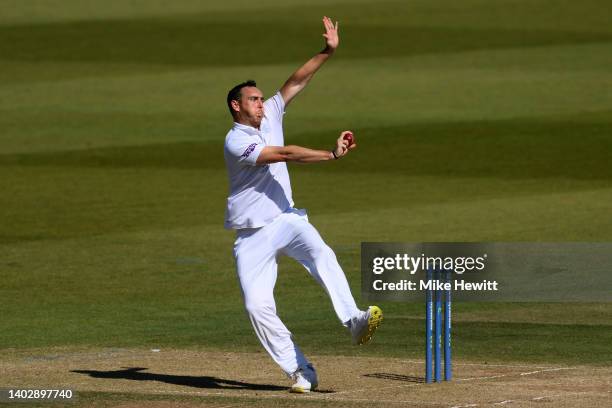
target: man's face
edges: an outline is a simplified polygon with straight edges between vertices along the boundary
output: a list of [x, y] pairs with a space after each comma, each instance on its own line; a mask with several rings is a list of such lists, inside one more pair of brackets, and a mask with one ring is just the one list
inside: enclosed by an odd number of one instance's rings
[[259, 127], [264, 115], [264, 107], [263, 103], [264, 101], [263, 94], [257, 87], [245, 87], [241, 89], [241, 97], [240, 101], [237, 101], [239, 110], [238, 115], [239, 119], [246, 122], [253, 127]]

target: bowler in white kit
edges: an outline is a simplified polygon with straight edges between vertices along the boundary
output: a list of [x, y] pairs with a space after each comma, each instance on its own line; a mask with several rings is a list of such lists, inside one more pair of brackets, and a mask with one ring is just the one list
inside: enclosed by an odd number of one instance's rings
[[341, 324], [350, 330], [354, 344], [366, 344], [382, 321], [382, 310], [372, 305], [365, 311], [359, 310], [352, 295], [346, 278], [332, 250], [309, 222], [305, 211], [294, 207], [286, 161], [307, 163], [341, 159], [357, 146], [344, 139], [348, 131], [341, 132], [332, 150], [316, 150], [284, 143], [282, 120], [287, 105], [309, 82], [314, 74], [328, 58], [332, 56], [339, 43], [338, 24], [324, 16], [326, 47], [292, 74], [275, 95], [266, 100], [254, 81], [247, 81], [236, 86], [229, 91], [226, 101], [234, 122], [225, 139], [224, 153], [230, 187], [224, 227], [236, 230], [234, 249], [238, 278], [247, 314], [260, 341], [272, 358], [293, 381], [291, 391], [302, 393], [314, 390], [318, 384], [317, 374], [313, 366], [293, 341], [291, 333], [277, 315], [273, 291], [277, 276], [277, 256], [286, 255], [300, 262], [310, 274], [327, 292]]

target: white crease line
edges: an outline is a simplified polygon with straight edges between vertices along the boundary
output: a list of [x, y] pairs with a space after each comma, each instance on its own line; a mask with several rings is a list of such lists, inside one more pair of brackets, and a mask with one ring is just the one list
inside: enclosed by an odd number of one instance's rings
[[[493, 376], [489, 376], [466, 378], [457, 379], [456, 381], [459, 382], [494, 379], [508, 377], [519, 375], [520, 376], [534, 375], [539, 373], [556, 371], [565, 370], [577, 369], [577, 367], [559, 367], [555, 368], [551, 368], [529, 372], [519, 373], [502, 374]], [[426, 385], [426, 383], [413, 383], [409, 384], [392, 385], [381, 387], [373, 387], [363, 388], [352, 390], [343, 391], [335, 392], [334, 395], [342, 394], [346, 394], [366, 391], [371, 390], [377, 390], [399, 388], [403, 388], [419, 386]]]
[[[529, 364], [502, 364], [480, 363], [457, 363], [453, 361], [453, 365], [462, 366], [475, 366], [498, 367], [506, 367], [513, 368], [511, 367], [517, 368], [522, 367], [543, 368], [541, 369], [549, 368], [553, 368], [549, 366], [544, 366]], [[424, 364], [424, 361], [420, 360], [401, 360], [400, 358], [399, 362], [405, 362], [417, 364]]]
[[[523, 399], [513, 400], [506, 400], [498, 402], [492, 403], [486, 403], [485, 405], [497, 406], [502, 405], [511, 404], [516, 402], [521, 403], [519, 402], [536, 401], [541, 401], [550, 399], [551, 400], [560, 397], [575, 396], [588, 394], [588, 392], [570, 392], [566, 393], [560, 394], [555, 394], [547, 396], [542, 396]], [[452, 406], [451, 408], [461, 408], [476, 407], [480, 404], [471, 404], [467, 403], [469, 404]]]
[[492, 406], [503, 405], [512, 403], [516, 402], [521, 403], [519, 402], [538, 401], [551, 400], [560, 397], [575, 396], [588, 394], [588, 392], [568, 392], [561, 394], [555, 394], [547, 396], [542, 396], [522, 399], [514, 400], [507, 400], [495, 403], [492, 403]]
[[522, 373], [519, 375], [523, 376], [535, 374], [544, 372], [548, 372], [566, 370], [568, 370], [577, 369], [573, 367], [560, 367], [558, 368], [553, 368], [540, 370], [536, 371]]
[[514, 376], [514, 375], [525, 376], [532, 375], [547, 372], [559, 371], [564, 370], [570, 370], [579, 369], [576, 367], [558, 367], [556, 368], [552, 368], [534, 371], [515, 374], [515, 373], [495, 375], [496, 376], [478, 377], [467, 378], [461, 379], [457, 379], [457, 381], [469, 381], [485, 379], [493, 379]]

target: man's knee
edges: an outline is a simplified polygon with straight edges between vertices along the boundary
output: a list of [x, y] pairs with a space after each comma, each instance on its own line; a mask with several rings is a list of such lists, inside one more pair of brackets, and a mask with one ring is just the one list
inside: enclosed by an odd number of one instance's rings
[[310, 251], [309, 251], [313, 261], [317, 262], [316, 261], [324, 259], [331, 258], [335, 259], [335, 255], [332, 249], [327, 245], [323, 241], [312, 246]]
[[273, 306], [268, 302], [260, 298], [251, 298], [245, 301], [245, 307], [247, 314], [254, 317], [261, 316], [269, 313], [273, 310]]

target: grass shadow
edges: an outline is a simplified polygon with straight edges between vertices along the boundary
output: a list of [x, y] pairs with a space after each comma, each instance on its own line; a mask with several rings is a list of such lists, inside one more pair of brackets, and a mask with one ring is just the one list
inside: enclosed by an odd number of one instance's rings
[[142, 372], [148, 368], [140, 367], [130, 367], [117, 370], [106, 371], [90, 370], [71, 370], [71, 372], [88, 375], [93, 378], [112, 379], [126, 379], [136, 381], [156, 381], [171, 384], [197, 388], [216, 389], [241, 389], [261, 391], [286, 391], [287, 387], [265, 384], [256, 384], [208, 376], [190, 376], [176, 375]]
[[369, 374], [364, 374], [363, 377], [382, 379], [390, 380], [407, 382], [416, 383], [425, 383], [425, 379], [423, 377], [409, 376], [400, 374], [390, 373], [371, 373]]

